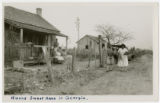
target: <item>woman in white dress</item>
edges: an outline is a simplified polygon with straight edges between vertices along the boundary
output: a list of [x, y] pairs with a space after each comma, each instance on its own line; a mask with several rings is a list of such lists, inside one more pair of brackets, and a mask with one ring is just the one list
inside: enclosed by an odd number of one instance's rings
[[120, 49], [118, 51], [119, 55], [118, 62], [118, 66], [122, 69], [120, 70], [127, 71], [128, 61], [128, 55], [127, 57], [128, 50], [124, 44], [122, 44]]

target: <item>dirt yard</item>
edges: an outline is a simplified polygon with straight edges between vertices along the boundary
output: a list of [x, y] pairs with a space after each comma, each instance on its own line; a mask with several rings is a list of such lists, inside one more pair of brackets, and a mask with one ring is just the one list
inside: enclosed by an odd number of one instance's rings
[[[23, 87], [21, 91], [24, 91], [22, 92], [14, 92], [14, 94], [23, 94], [55, 95], [68, 95], [66, 94], [75, 95], [129, 95], [127, 94], [132, 95], [152, 94], [152, 55], [145, 55], [129, 63], [128, 70], [127, 72], [121, 72], [117, 66], [113, 66], [113, 71], [106, 72], [106, 68], [98, 68], [98, 61], [96, 61], [97, 65], [97, 67], [95, 67], [95, 61], [91, 61], [91, 65], [88, 69], [87, 66], [88, 62], [86, 61], [77, 61], [76, 64], [76, 68], [75, 73], [70, 73], [66, 71], [66, 66], [65, 64], [61, 65], [53, 65], [55, 80], [53, 84], [49, 83], [47, 74], [46, 67], [45, 65], [28, 67], [25, 68], [25, 72], [20, 72], [8, 70], [5, 71], [5, 88], [9, 87], [9, 85], [13, 85], [13, 82], [17, 81], [18, 82], [23, 82], [19, 85]], [[22, 80], [18, 80], [17, 76], [23, 76]], [[13, 93], [4, 92], [7, 94], [13, 94]]]

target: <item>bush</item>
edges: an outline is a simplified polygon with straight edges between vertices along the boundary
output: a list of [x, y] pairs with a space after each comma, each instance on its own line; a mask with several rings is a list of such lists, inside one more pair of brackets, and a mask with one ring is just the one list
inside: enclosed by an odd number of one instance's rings
[[141, 57], [143, 55], [148, 54], [152, 55], [153, 54], [152, 50], [142, 49], [133, 47], [131, 48], [130, 48], [128, 52], [129, 52], [128, 59], [129, 57], [129, 61], [134, 59], [138, 57]]

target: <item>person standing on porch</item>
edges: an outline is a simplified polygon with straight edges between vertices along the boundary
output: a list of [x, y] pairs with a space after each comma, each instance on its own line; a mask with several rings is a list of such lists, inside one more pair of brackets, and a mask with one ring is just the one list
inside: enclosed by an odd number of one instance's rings
[[128, 55], [128, 50], [126, 46], [124, 45], [126, 44], [122, 44], [120, 49], [118, 51], [119, 55], [118, 62], [118, 66], [120, 67], [121, 71], [127, 71], [128, 62], [128, 58], [127, 53]]

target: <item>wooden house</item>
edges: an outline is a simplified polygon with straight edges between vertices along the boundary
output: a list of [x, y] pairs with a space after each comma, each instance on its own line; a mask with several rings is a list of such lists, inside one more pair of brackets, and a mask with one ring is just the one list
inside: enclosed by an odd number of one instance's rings
[[[92, 54], [99, 54], [99, 38], [91, 35], [86, 35], [83, 37], [78, 41], [77, 42], [78, 54], [84, 54], [84, 56], [86, 52], [90, 50], [92, 51]], [[102, 39], [101, 38], [102, 43], [102, 47], [105, 47], [106, 45], [106, 41]]]
[[48, 48], [49, 49], [54, 46], [56, 40], [56, 36], [66, 37], [66, 45], [67, 43], [67, 39], [68, 37], [60, 32], [56, 27], [52, 25], [46, 20], [42, 17], [42, 10], [41, 8], [37, 8], [35, 14], [9, 6], [5, 6], [4, 9], [4, 41], [5, 47], [4, 51], [5, 55], [5, 64], [8, 63], [12, 63], [12, 62], [17, 60], [21, 60], [27, 63], [28, 62], [37, 62], [42, 55], [42, 48], [40, 47], [47, 46]]

